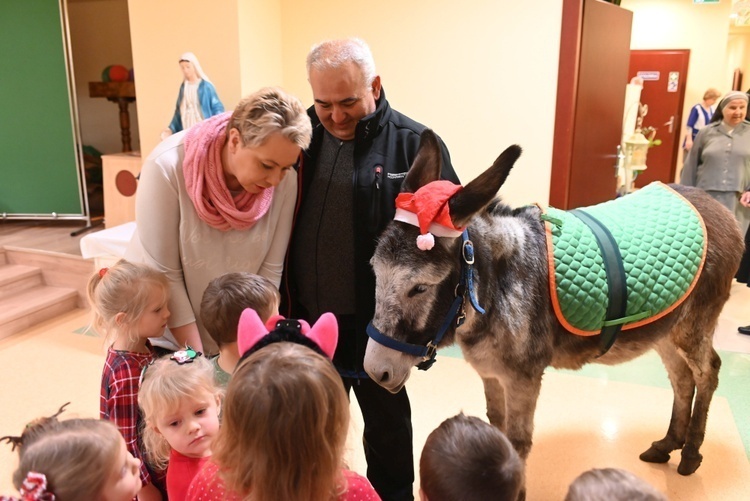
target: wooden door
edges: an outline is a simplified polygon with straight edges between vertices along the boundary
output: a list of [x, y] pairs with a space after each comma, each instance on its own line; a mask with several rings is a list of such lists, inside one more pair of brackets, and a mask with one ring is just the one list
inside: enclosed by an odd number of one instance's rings
[[643, 121], [643, 127], [651, 126], [656, 128], [655, 139], [660, 139], [663, 144], [649, 148], [646, 165], [647, 169], [637, 176], [635, 183], [635, 187], [642, 187], [653, 181], [668, 183], [674, 182], [678, 155], [682, 142], [681, 134], [683, 119], [682, 114], [690, 54], [690, 50], [632, 50], [630, 60], [629, 78], [640, 76], [645, 79], [641, 96], [641, 103], [648, 105], [648, 112]]
[[596, 204], [616, 197], [616, 151], [621, 138], [625, 93], [628, 76], [632, 12], [615, 5], [597, 0], [563, 0], [563, 10], [554, 144], [550, 194], [550, 205], [563, 209], [567, 209]]

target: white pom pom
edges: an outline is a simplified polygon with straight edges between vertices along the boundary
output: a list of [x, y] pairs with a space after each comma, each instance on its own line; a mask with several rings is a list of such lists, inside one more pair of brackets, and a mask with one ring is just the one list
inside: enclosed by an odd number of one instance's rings
[[419, 249], [424, 251], [432, 249], [434, 247], [435, 241], [434, 236], [430, 233], [426, 233], [426, 234], [418, 236], [416, 242]]

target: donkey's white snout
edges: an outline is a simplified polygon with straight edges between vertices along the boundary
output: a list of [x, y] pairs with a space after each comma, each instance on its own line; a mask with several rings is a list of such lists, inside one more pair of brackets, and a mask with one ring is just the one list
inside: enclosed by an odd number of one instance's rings
[[364, 368], [371, 379], [384, 388], [393, 393], [397, 393], [405, 384], [410, 374], [411, 369], [418, 361], [417, 357], [410, 356], [384, 346], [370, 338], [367, 345], [364, 361]]

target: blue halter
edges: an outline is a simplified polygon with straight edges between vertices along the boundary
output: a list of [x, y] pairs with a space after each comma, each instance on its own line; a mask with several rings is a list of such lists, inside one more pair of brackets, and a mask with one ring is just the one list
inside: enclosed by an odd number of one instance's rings
[[456, 328], [460, 327], [466, 318], [464, 306], [467, 295], [473, 308], [480, 314], [484, 314], [485, 310], [479, 305], [476, 295], [474, 285], [476, 278], [476, 271], [473, 266], [474, 262], [474, 249], [473, 244], [469, 238], [468, 230], [464, 230], [462, 234], [461, 267], [460, 279], [456, 289], [455, 298], [449, 309], [447, 314], [436, 335], [425, 345], [420, 345], [402, 342], [387, 336], [380, 331], [370, 322], [366, 329], [368, 336], [378, 343], [391, 349], [422, 358], [422, 361], [416, 366], [420, 370], [427, 370], [435, 363], [437, 348], [451, 324], [455, 321]]

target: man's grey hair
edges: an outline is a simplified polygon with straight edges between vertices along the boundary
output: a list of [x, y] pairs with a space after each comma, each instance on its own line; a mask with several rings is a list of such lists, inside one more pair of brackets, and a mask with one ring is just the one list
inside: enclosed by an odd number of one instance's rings
[[336, 69], [349, 62], [354, 63], [362, 72], [366, 87], [370, 87], [377, 74], [373, 57], [369, 47], [364, 41], [358, 38], [346, 38], [348, 39], [328, 40], [314, 45], [307, 56], [306, 63], [308, 75], [313, 68], [319, 70]]

